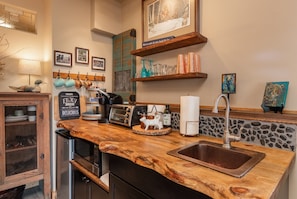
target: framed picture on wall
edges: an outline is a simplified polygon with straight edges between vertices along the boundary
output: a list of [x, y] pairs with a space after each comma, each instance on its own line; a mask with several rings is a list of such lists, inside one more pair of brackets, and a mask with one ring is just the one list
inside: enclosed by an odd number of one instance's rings
[[89, 50], [84, 48], [76, 47], [75, 50], [75, 59], [76, 63], [87, 64], [89, 64]]
[[147, 0], [143, 0], [142, 6], [143, 12], [143, 42], [172, 36], [177, 37], [189, 33], [194, 32], [198, 32], [199, 22], [199, 0]]
[[72, 67], [72, 53], [65, 52], [59, 51], [54, 51], [54, 65], [59, 66]]
[[236, 73], [230, 73], [228, 74], [222, 74], [222, 93], [225, 94], [232, 94], [236, 93]]
[[93, 55], [92, 60], [92, 69], [95, 70], [101, 70], [105, 71], [105, 58], [95, 57]]

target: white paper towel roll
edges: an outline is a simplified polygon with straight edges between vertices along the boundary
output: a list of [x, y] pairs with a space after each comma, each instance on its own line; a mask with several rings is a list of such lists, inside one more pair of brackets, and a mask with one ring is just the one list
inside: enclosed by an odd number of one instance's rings
[[181, 96], [180, 99], [180, 133], [183, 135], [191, 136], [198, 135], [199, 133], [199, 120], [200, 108], [199, 106], [200, 102], [200, 98], [197, 96]]

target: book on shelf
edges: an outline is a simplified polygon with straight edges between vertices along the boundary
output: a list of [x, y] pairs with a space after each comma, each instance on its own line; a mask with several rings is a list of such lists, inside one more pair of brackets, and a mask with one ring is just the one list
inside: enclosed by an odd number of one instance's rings
[[142, 47], [144, 47], [159, 43], [167, 41], [172, 39], [176, 37], [174, 36], [169, 36], [167, 37], [161, 38], [153, 40], [142, 42]]

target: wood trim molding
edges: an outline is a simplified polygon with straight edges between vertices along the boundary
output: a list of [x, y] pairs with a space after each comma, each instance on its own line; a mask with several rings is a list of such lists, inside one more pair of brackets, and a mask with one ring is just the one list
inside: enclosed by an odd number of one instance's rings
[[[252, 108], [247, 108], [231, 107], [230, 116], [232, 118], [244, 119], [251, 120], [255, 120], [267, 122], [273, 122], [291, 124], [297, 124], [297, 111], [284, 110], [282, 114], [278, 112], [279, 113], [275, 113], [271, 111], [269, 112], [263, 112], [263, 110], [259, 108], [260, 109]], [[218, 114], [212, 113], [212, 106], [200, 106], [200, 114], [204, 115], [213, 116], [224, 116], [225, 112], [224, 111], [225, 107], [219, 107], [219, 112]], [[180, 112], [180, 105], [178, 104], [169, 104], [172, 112]], [[166, 105], [163, 103], [140, 102], [136, 103], [139, 104], [157, 104]]]

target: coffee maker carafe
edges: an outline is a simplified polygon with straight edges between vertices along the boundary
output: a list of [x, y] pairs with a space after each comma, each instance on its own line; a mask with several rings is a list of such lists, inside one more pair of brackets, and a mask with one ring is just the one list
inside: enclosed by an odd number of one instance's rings
[[98, 93], [99, 107], [99, 111], [101, 114], [101, 119], [97, 121], [100, 123], [108, 123], [109, 121], [109, 117], [110, 109], [112, 104], [122, 104], [123, 102], [123, 100], [121, 96], [113, 93], [108, 93], [100, 89], [98, 89]]

